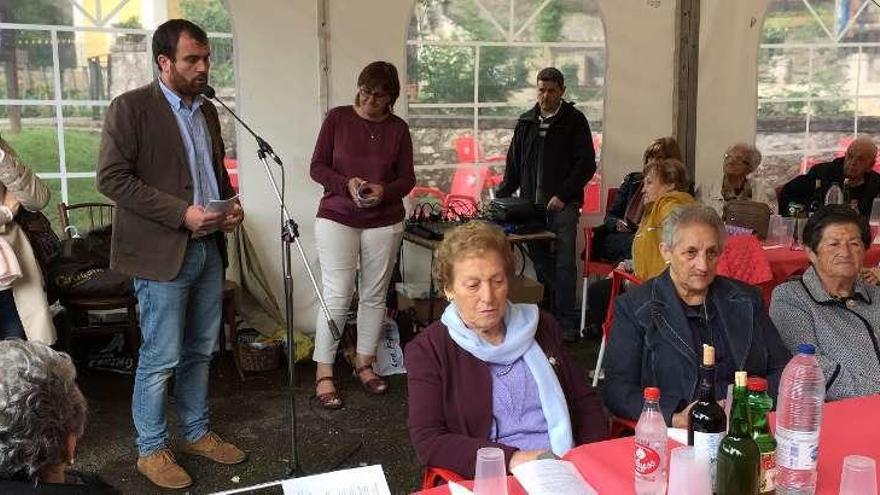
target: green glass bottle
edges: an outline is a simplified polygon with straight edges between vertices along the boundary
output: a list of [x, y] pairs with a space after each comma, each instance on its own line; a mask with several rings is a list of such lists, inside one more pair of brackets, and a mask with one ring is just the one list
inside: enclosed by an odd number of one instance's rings
[[756, 442], [761, 453], [760, 472], [760, 482], [759, 493], [763, 495], [775, 495], [776, 452], [777, 444], [775, 438], [769, 431], [768, 414], [773, 405], [773, 400], [767, 393], [767, 380], [759, 377], [749, 377], [747, 386], [750, 417], [753, 428], [753, 438]]
[[735, 374], [735, 382], [729, 432], [720, 443], [717, 461], [717, 473], [716, 494], [721, 495], [757, 495], [759, 488], [760, 464], [760, 451], [756, 442], [752, 437], [752, 431], [749, 415], [747, 384], [747, 372], [738, 370]]

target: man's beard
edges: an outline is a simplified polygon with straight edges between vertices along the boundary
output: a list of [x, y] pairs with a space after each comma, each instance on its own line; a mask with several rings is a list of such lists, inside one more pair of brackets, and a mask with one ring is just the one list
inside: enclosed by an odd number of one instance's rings
[[204, 79], [195, 78], [191, 80], [188, 80], [172, 69], [171, 74], [171, 81], [174, 90], [183, 95], [190, 96], [196, 96], [202, 93], [207, 84], [207, 77]]

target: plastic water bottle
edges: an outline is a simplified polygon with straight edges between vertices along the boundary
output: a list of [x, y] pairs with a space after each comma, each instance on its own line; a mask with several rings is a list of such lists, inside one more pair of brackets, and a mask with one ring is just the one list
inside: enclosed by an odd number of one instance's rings
[[653, 387], [644, 388], [644, 407], [635, 429], [635, 451], [634, 455], [635, 473], [635, 489], [636, 495], [662, 495], [666, 494], [667, 472], [667, 428], [659, 407], [660, 389]]
[[778, 393], [775, 436], [777, 441], [777, 495], [799, 494], [814, 494], [816, 489], [818, 451], [820, 426], [825, 393], [825, 382], [822, 370], [815, 356], [815, 347], [811, 344], [799, 344], [798, 354], [791, 359], [783, 371]]
[[833, 182], [831, 186], [826, 193], [825, 198], [825, 205], [838, 204], [844, 204], [844, 198], [843, 191], [837, 182]]

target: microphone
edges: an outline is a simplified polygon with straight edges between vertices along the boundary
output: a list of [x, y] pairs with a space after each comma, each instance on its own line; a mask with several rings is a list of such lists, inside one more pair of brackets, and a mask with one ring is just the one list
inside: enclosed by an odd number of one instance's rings
[[249, 127], [240, 117], [221, 100], [217, 98], [215, 89], [211, 86], [206, 84], [201, 92], [206, 98], [214, 100], [227, 110], [255, 139], [258, 145], [260, 154], [264, 154], [270, 156], [277, 165], [283, 166], [281, 159], [277, 156], [272, 148], [267, 141], [266, 141]]

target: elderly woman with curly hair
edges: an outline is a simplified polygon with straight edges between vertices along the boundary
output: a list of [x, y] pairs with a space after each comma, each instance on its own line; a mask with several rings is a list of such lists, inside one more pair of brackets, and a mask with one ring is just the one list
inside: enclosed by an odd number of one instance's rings
[[434, 274], [450, 302], [439, 321], [428, 327], [408, 345], [405, 356], [408, 378], [410, 435], [419, 459], [425, 465], [449, 469], [467, 477], [474, 477], [476, 451], [483, 447], [497, 447], [503, 449], [508, 469], [550, 453], [562, 455], [574, 446], [602, 439], [607, 435], [606, 419], [597, 395], [587, 384], [584, 374], [567, 355], [558, 323], [535, 305], [510, 303], [507, 297], [514, 265], [512, 252], [503, 231], [490, 224], [474, 221], [449, 231], [438, 249]]
[[66, 469], [73, 464], [77, 444], [84, 431], [87, 409], [86, 402], [75, 382], [75, 369], [68, 355], [55, 351], [43, 344], [12, 339], [0, 342], [0, 416], [0, 493], [107, 494], [121, 493], [94, 476]]

